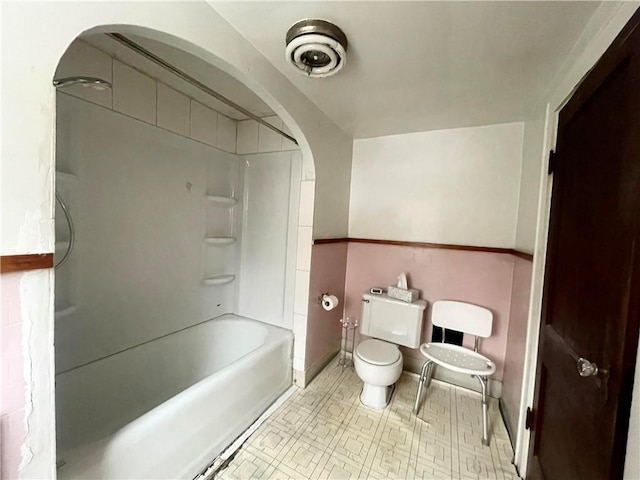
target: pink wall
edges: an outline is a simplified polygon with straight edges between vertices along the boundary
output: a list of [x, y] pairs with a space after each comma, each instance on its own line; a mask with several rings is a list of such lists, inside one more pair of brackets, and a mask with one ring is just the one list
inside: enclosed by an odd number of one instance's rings
[[0, 274], [0, 300], [1, 308], [0, 312], [1, 360], [2, 369], [0, 373], [0, 412], [1, 434], [0, 447], [1, 479], [17, 479], [21, 453], [20, 449], [25, 439], [25, 387], [23, 365], [22, 330], [20, 307], [20, 283], [23, 273]]
[[330, 352], [335, 352], [339, 347], [341, 335], [341, 327], [339, 322], [343, 312], [342, 305], [331, 311], [324, 311], [318, 302], [318, 298], [323, 292], [328, 292], [337, 296], [342, 304], [344, 300], [345, 281], [347, 260], [347, 242], [320, 244], [313, 246], [310, 275], [309, 306], [308, 313], [305, 364], [305, 370], [321, 359]]
[[532, 261], [515, 257], [513, 285], [511, 297], [511, 307], [503, 379], [502, 401], [506, 409], [507, 418], [510, 428], [517, 428], [517, 422], [520, 404], [524, 366], [528, 320], [529, 300], [531, 285]]
[[[408, 275], [410, 287], [420, 289], [422, 298], [430, 302], [423, 328], [423, 342], [430, 340], [432, 327], [429, 317], [432, 303], [439, 299], [460, 300], [489, 308], [494, 314], [493, 335], [480, 343], [480, 351], [496, 361], [497, 370], [493, 378], [502, 380], [508, 333], [511, 292], [515, 257], [508, 254], [491, 253], [415, 247], [357, 243], [348, 244], [348, 253], [345, 300], [345, 315], [361, 318], [361, 294], [373, 286], [385, 287], [394, 283], [398, 274], [405, 271]], [[421, 358], [419, 350], [405, 349], [405, 355]], [[473, 338], [465, 338], [465, 345], [472, 347]]]

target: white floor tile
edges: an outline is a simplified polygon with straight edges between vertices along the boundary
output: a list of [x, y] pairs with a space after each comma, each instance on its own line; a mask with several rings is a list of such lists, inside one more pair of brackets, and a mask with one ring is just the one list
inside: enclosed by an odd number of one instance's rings
[[511, 462], [513, 452], [495, 400], [491, 399], [489, 409], [490, 447], [481, 445], [482, 422], [479, 394], [437, 381], [432, 382], [423, 399], [419, 416], [412, 413], [417, 385], [415, 376], [404, 374], [398, 382], [389, 407], [380, 411], [367, 408], [358, 401], [362, 384], [351, 368], [343, 369], [333, 361], [307, 388], [292, 395], [280, 409], [252, 435], [226, 469], [218, 474], [216, 478], [329, 479], [480, 479], [517, 480], [518, 476]]

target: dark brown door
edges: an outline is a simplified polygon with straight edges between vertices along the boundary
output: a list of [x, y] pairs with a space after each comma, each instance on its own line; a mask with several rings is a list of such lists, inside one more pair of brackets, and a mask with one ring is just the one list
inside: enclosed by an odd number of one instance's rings
[[[551, 217], [534, 407], [534, 420], [527, 478], [553, 480], [622, 479], [638, 335], [640, 296], [640, 133], [640, 24], [640, 12], [637, 13], [560, 112], [551, 208]], [[600, 371], [590, 374], [588, 361], [596, 365]], [[583, 376], [578, 373], [578, 364], [582, 357]]]

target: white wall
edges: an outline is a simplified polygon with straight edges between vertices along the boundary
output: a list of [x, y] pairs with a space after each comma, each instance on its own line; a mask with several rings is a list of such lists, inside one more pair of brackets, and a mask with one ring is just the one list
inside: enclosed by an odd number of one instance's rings
[[349, 236], [379, 239], [514, 248], [521, 167], [524, 123], [507, 124], [416, 133], [359, 140], [354, 141], [349, 228]]
[[[0, 254], [5, 255], [52, 252], [54, 248], [53, 214], [54, 144], [54, 90], [51, 83], [60, 58], [69, 44], [81, 33], [102, 25], [122, 26], [108, 29], [147, 35], [156, 40], [168, 42], [207, 61], [239, 79], [257, 93], [285, 122], [300, 141], [303, 154], [305, 180], [317, 179], [317, 196], [329, 199], [317, 203], [315, 229], [325, 235], [345, 235], [347, 228], [348, 182], [332, 183], [331, 172], [350, 168], [352, 141], [308, 99], [297, 90], [247, 41], [205, 2], [160, 2], [2, 3], [2, 109], [1, 192], [0, 212], [2, 231]], [[18, 448], [23, 452], [19, 476], [23, 478], [54, 478], [55, 460], [53, 403], [53, 313], [51, 271], [21, 276], [21, 303], [27, 306], [20, 314], [23, 325], [24, 362], [31, 367], [25, 373], [27, 397], [24, 421], [28, 432], [25, 441]], [[148, 29], [140, 31], [135, 25]]]
[[[351, 140], [341, 136], [336, 136], [326, 141], [331, 143], [331, 148], [334, 149], [334, 154], [329, 156], [326, 161], [321, 164], [316, 161], [316, 176], [313, 227], [313, 239], [332, 238], [345, 238], [348, 234], [350, 211], [350, 196], [352, 165], [352, 156], [343, 154], [347, 150], [352, 151], [353, 144]], [[307, 175], [303, 180], [312, 180]]]
[[525, 122], [524, 129], [522, 164], [522, 170], [520, 182], [515, 248], [523, 252], [534, 253], [538, 201], [540, 193], [541, 175], [540, 167], [543, 153], [544, 118], [542, 114], [537, 116], [532, 120]]

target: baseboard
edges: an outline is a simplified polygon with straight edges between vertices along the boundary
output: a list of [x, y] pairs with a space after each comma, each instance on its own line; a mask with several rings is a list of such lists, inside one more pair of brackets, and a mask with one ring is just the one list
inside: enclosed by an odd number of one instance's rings
[[501, 397], [499, 400], [499, 410], [508, 433], [511, 445], [513, 450], [515, 451], [515, 431], [510, 421], [509, 410], [504, 401]]
[[295, 385], [301, 388], [305, 388], [330, 362], [337, 354], [340, 350], [339, 345], [329, 351], [304, 371], [296, 370], [293, 371], [293, 381]]
[[[331, 350], [312, 365], [304, 371], [298, 370], [293, 370], [293, 381], [295, 385], [301, 388], [305, 388], [336, 355], [339, 351], [339, 345], [336, 348]], [[435, 367], [433, 378], [451, 384], [472, 390], [477, 392], [481, 392], [481, 388], [479, 382], [474, 378], [468, 375], [456, 373], [446, 369]], [[417, 374], [419, 374], [424, 361], [414, 357], [404, 356], [404, 370]], [[494, 398], [501, 398], [502, 390], [502, 383], [501, 381], [490, 378], [488, 382], [488, 395]]]
[[[435, 366], [433, 378], [451, 384], [472, 390], [477, 392], [481, 392], [481, 388], [478, 380], [468, 375], [462, 374]], [[425, 360], [405, 355], [404, 360], [404, 370], [414, 373], [419, 374]], [[487, 394], [494, 398], [501, 398], [502, 390], [502, 381], [489, 378], [488, 383]]]

